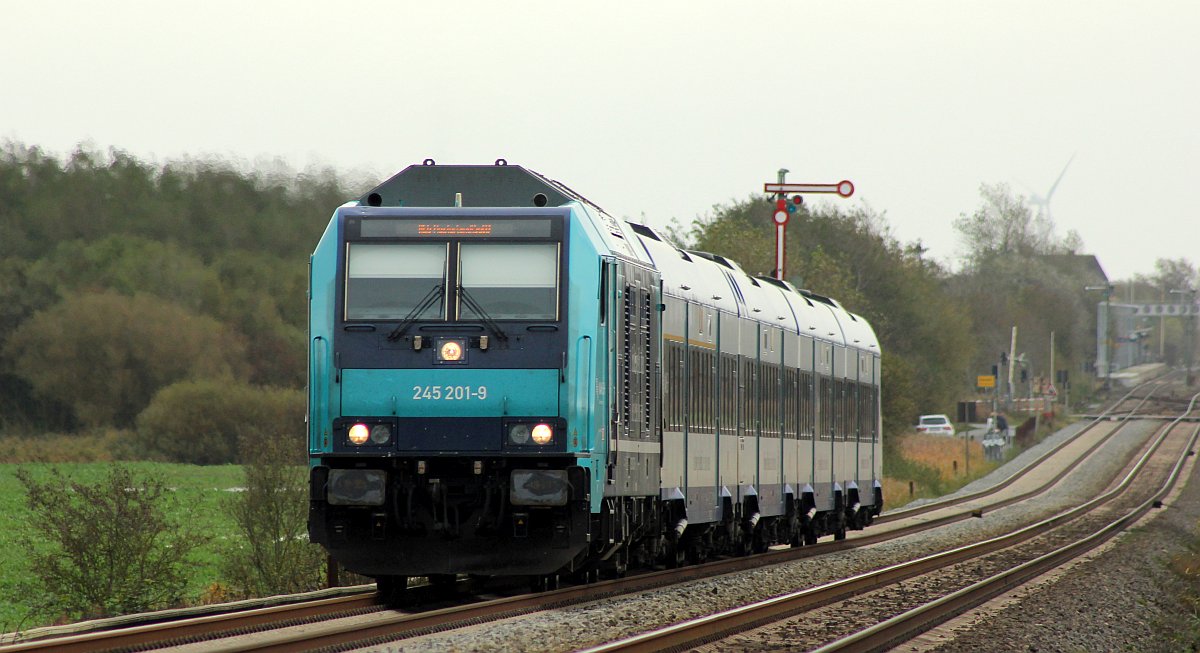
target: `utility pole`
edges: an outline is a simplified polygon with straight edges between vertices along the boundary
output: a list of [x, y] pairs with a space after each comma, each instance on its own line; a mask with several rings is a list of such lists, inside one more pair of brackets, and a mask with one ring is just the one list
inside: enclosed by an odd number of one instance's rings
[[1114, 284], [1108, 283], [1104, 285], [1084, 287], [1086, 291], [1102, 291], [1104, 295], [1104, 315], [1102, 320], [1098, 320], [1098, 331], [1102, 332], [1104, 358], [1103, 363], [1105, 380], [1103, 386], [1106, 391], [1111, 389], [1111, 376], [1112, 372], [1111, 349], [1112, 336], [1110, 330], [1110, 301], [1115, 288]]
[[1013, 389], [1013, 377], [1016, 360], [1017, 327], [1015, 324], [1012, 328], [1010, 348], [1008, 359], [1009, 363], [1007, 382], [1007, 410], [1012, 411]]
[[[1055, 376], [1055, 332], [1051, 330], [1050, 339], [1050, 355], [1049, 376], [1051, 383], [1051, 388], [1054, 388]], [[1046, 393], [1043, 387], [1043, 402], [1045, 401]], [[1053, 401], [1056, 402], [1058, 398], [1054, 397]], [[1051, 412], [1055, 412], [1052, 405]]]
[[[1158, 362], [1165, 362], [1165, 314], [1160, 314], [1159, 347], [1159, 351]], [[1165, 303], [1165, 295], [1160, 295], [1160, 301]]]
[[1185, 351], [1185, 363], [1186, 367], [1185, 376], [1187, 386], [1191, 387], [1194, 381], [1192, 372], [1193, 358], [1193, 346], [1194, 334], [1193, 330], [1194, 320], [1194, 312], [1193, 307], [1195, 290], [1189, 287], [1182, 289], [1172, 289], [1169, 293], [1181, 295], [1185, 307], [1184, 314], [1185, 321], [1184, 325]]
[[1185, 348], [1186, 370], [1185, 377], [1187, 386], [1191, 387], [1194, 381], [1192, 368], [1193, 366], [1193, 360], [1194, 320], [1194, 316], [1189, 314], [1186, 318], [1185, 327]]

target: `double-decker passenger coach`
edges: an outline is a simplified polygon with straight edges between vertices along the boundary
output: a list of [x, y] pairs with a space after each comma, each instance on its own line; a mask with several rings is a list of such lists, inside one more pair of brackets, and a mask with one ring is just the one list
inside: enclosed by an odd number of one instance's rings
[[745, 553], [777, 543], [802, 543], [864, 525], [880, 511], [879, 350], [871, 327], [833, 301], [774, 280], [752, 277], [721, 256], [678, 250], [648, 227], [618, 221], [563, 185], [503, 160], [489, 166], [413, 165], [335, 213], [311, 258], [309, 367], [310, 535], [349, 570], [377, 578], [383, 592], [397, 593], [411, 576], [427, 576], [436, 584], [460, 574], [529, 576], [538, 588], [552, 586], [563, 573], [585, 580], [623, 572], [627, 565], [677, 564], [719, 553]]

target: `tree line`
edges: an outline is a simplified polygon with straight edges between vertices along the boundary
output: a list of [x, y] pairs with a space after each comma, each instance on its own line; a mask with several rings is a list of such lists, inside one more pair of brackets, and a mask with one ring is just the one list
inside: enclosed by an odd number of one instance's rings
[[[303, 173], [239, 171], [233, 164], [215, 160], [187, 160], [155, 166], [117, 150], [102, 153], [81, 147], [64, 160], [9, 141], [0, 148], [0, 430], [6, 433], [132, 430], [138, 434], [146, 456], [202, 463], [232, 461], [241, 431], [302, 433], [307, 258], [334, 208], [351, 195], [346, 182], [329, 169]], [[181, 450], [178, 437], [184, 418], [201, 441]]]

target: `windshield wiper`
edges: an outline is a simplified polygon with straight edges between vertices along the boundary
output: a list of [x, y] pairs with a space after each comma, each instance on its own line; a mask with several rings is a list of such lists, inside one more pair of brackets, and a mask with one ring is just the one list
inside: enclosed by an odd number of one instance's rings
[[462, 300], [479, 318], [479, 319], [498, 339], [503, 341], [508, 339], [507, 335], [500, 327], [469, 293], [464, 287], [459, 286], [458, 291]]
[[407, 331], [431, 305], [438, 300], [442, 292], [443, 288], [441, 284], [436, 284], [418, 304], [397, 326], [387, 337], [387, 341], [395, 341], [404, 336]]

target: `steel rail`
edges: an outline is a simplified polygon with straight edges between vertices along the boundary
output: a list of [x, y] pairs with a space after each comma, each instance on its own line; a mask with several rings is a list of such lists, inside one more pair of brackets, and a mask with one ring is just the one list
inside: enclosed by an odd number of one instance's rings
[[361, 594], [216, 614], [212, 614], [141, 625], [26, 641], [0, 646], [0, 653], [14, 653], [32, 651], [53, 651], [57, 653], [88, 653], [99, 650], [138, 647], [150, 644], [207, 636], [216, 631], [246, 630], [285, 622], [290, 623], [337, 614], [362, 612], [376, 605], [374, 593]]
[[[1162, 499], [1173, 490], [1189, 457], [1194, 455], [1197, 442], [1200, 437], [1200, 425], [1193, 429], [1188, 442], [1165, 480], [1155, 493], [1140, 504], [1087, 536], [1076, 540], [1054, 551], [992, 576], [936, 600], [893, 617], [863, 631], [830, 643], [818, 649], [819, 653], [875, 651], [904, 641], [1015, 587], [1022, 585], [1092, 550], [1123, 531], [1161, 503]], [[1193, 397], [1184, 415], [1172, 422], [1168, 430], [1177, 426], [1187, 414], [1193, 412], [1195, 403], [1200, 398], [1199, 394]], [[1124, 489], [1144, 464], [1144, 459], [1113, 492]]]

